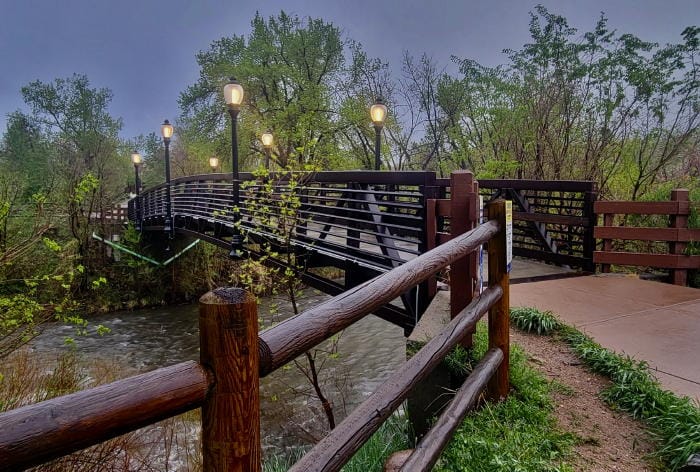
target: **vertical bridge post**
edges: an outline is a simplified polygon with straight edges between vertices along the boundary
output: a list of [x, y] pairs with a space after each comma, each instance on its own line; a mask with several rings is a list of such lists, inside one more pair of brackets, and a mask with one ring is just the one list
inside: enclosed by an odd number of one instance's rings
[[506, 200], [499, 199], [488, 204], [487, 209], [489, 219], [497, 219], [501, 225], [501, 230], [488, 244], [488, 284], [490, 288], [499, 285], [502, 289], [502, 297], [490, 308], [488, 316], [488, 349], [499, 348], [503, 354], [503, 360], [488, 384], [489, 397], [494, 400], [498, 400], [507, 397], [509, 389], [509, 275], [507, 271], [506, 240]]
[[213, 373], [215, 381], [202, 407], [202, 434], [203, 468], [204, 472], [221, 472], [228, 471], [259, 472], [261, 465], [259, 386], [258, 322], [255, 298], [241, 288], [219, 288], [207, 293], [200, 298], [199, 326], [200, 330], [200, 362]]

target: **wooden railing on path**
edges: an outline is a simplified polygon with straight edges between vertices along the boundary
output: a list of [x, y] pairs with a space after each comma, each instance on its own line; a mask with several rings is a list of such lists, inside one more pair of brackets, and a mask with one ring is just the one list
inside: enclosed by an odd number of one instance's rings
[[[398, 267], [269, 329], [258, 335], [255, 301], [242, 289], [217, 289], [203, 296], [200, 302], [200, 363], [187, 362], [91, 389], [0, 414], [0, 462], [5, 470], [17, 470], [42, 463], [170, 416], [201, 406], [204, 471], [260, 471], [259, 377], [270, 373], [432, 275], [469, 254], [482, 244], [489, 243], [489, 288], [460, 312], [442, 332], [408, 361], [371, 396], [292, 468], [296, 471], [338, 471], [403, 401], [411, 388], [429, 372], [475, 325], [485, 312], [489, 310], [489, 351], [463, 386], [448, 415], [464, 415], [487, 384], [490, 398], [499, 399], [508, 395], [508, 275], [506, 271], [504, 201], [489, 204], [490, 221]], [[439, 442], [419, 445], [409, 460], [413, 470], [427, 470], [435, 461], [447, 441], [443, 437]], [[441, 418], [435, 426], [441, 432], [455, 430], [454, 419]], [[452, 272], [453, 279], [470, 275]]]
[[[597, 226], [594, 231], [595, 238], [603, 240], [601, 250], [594, 252], [594, 262], [601, 265], [602, 272], [609, 272], [611, 264], [671, 269], [671, 281], [677, 285], [686, 285], [688, 269], [700, 269], [700, 255], [685, 255], [687, 243], [691, 241], [700, 241], [700, 229], [688, 229], [688, 218], [690, 211], [689, 192], [685, 189], [674, 189], [671, 194], [671, 201], [664, 202], [622, 201], [599, 201], [595, 203], [595, 213], [602, 216], [604, 226]], [[615, 226], [615, 215], [669, 215], [668, 227]], [[661, 242], [668, 245], [666, 253], [636, 252], [614, 251], [613, 240], [630, 241]]]

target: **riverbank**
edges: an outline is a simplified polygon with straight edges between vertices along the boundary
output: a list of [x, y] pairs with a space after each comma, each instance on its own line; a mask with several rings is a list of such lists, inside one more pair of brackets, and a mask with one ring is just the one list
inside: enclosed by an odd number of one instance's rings
[[[561, 470], [616, 470], [620, 471], [655, 470], [658, 464], [646, 457], [655, 446], [642, 424], [609, 408], [599, 396], [610, 385], [610, 381], [589, 371], [578, 357], [560, 340], [545, 336], [529, 335], [514, 329], [511, 363], [512, 395], [500, 404], [486, 404], [467, 418], [439, 463], [436, 470]], [[5, 377], [0, 386], [0, 408], [7, 409], [61, 395], [154, 368], [197, 357], [196, 306], [113, 314], [111, 320], [100, 320], [112, 327], [112, 334], [102, 338], [87, 336], [62, 355], [55, 354], [61, 347], [61, 329], [73, 329], [68, 325], [49, 333], [0, 368]], [[387, 333], [388, 324], [374, 317], [367, 317], [340, 336], [339, 358], [330, 360], [324, 376], [326, 386], [343, 386], [332, 398], [340, 419], [375, 389], [404, 358], [403, 330]], [[280, 378], [264, 378], [261, 391], [263, 436], [267, 464], [275, 470], [283, 470], [306, 448], [326, 433], [319, 407], [313, 397], [303, 393], [298, 373], [293, 369], [279, 369]], [[157, 424], [71, 457], [42, 470], [65, 470], [88, 461], [117, 460], [126, 465], [146, 461], [153, 470], [197, 471], [199, 466], [199, 420], [197, 411]], [[397, 418], [388, 432], [383, 430], [365, 451], [359, 471], [381, 470], [384, 459], [395, 448], [402, 448], [411, 435], [407, 433], [405, 419]], [[481, 326], [476, 341], [476, 358], [487, 348], [484, 330]], [[301, 305], [318, 303], [320, 294], [308, 293]]]

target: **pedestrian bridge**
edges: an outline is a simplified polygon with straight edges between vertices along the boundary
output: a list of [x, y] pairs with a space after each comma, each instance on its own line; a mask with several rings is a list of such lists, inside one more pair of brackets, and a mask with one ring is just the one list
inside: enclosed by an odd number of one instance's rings
[[[594, 186], [592, 182], [569, 181], [475, 180], [470, 172], [456, 172], [448, 179], [438, 178], [434, 172], [344, 171], [290, 174], [284, 173], [260, 177], [247, 173], [240, 174], [238, 206], [234, 202], [234, 184], [230, 174], [206, 174], [183, 177], [147, 190], [129, 203], [129, 218], [152, 237], [160, 234], [163, 238], [179, 235], [195, 237], [229, 249], [237, 232], [243, 234], [245, 250], [253, 256], [272, 255], [266, 263], [285, 268], [293, 253], [301, 278], [309, 285], [334, 296], [396, 267], [478, 224], [480, 195], [486, 202], [500, 197], [512, 200], [514, 211], [514, 254], [555, 265], [592, 270]], [[410, 331], [436, 291], [434, 279], [403, 295], [401, 305], [388, 304], [376, 314]], [[472, 280], [464, 281], [464, 290], [472, 293], [479, 279], [477, 253], [471, 256]], [[343, 278], [325, 277], [319, 267], [334, 267], [343, 273]], [[549, 276], [565, 272], [548, 266]]]

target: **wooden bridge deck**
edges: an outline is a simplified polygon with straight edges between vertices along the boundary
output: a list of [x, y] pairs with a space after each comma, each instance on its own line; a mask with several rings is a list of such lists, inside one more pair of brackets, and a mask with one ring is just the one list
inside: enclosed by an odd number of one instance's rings
[[698, 362], [698, 340], [700, 336], [700, 289], [678, 286], [619, 275], [599, 275], [515, 285], [511, 288], [510, 297], [511, 306], [529, 306], [552, 311], [568, 324], [573, 325], [593, 338], [601, 345], [612, 350], [647, 362], [663, 387], [681, 395], [685, 395], [700, 401], [700, 366]]

